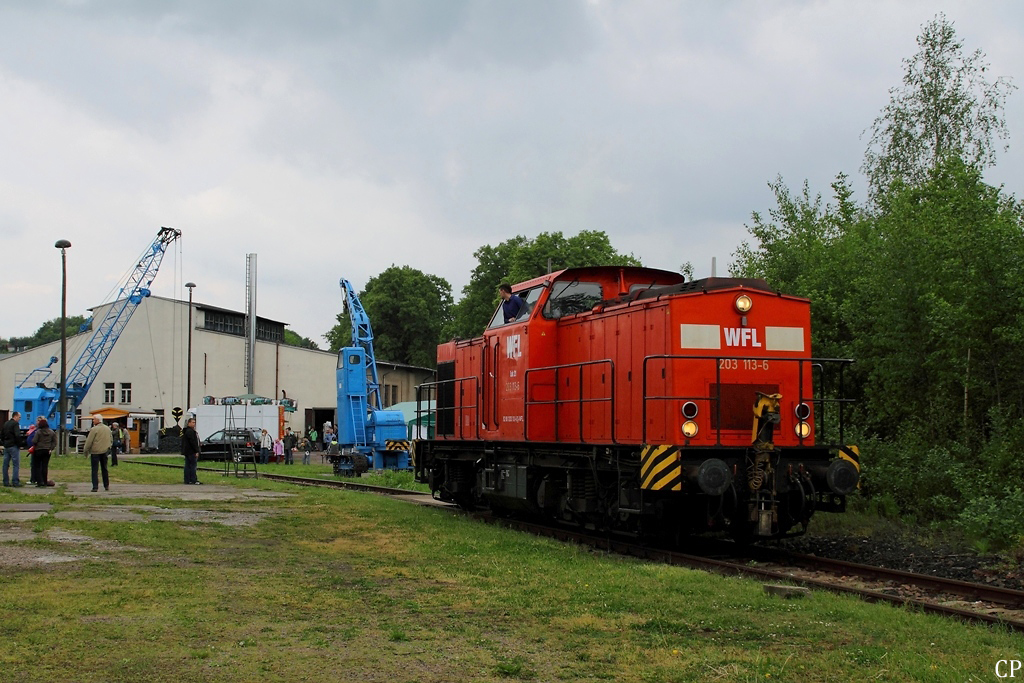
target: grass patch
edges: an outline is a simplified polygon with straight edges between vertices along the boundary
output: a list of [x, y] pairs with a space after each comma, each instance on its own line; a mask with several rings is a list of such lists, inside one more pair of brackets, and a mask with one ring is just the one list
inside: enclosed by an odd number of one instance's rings
[[[56, 518], [54, 512], [37, 522], [14, 524], [22, 530], [62, 529], [95, 542], [74, 546], [41, 539], [0, 543], [0, 553], [38, 549], [78, 554], [76, 563], [3, 567], [4, 585], [0, 593], [0, 681], [292, 681], [324, 679], [398, 681], [507, 681], [511, 680], [722, 681], [953, 681], [990, 679], [996, 660], [1015, 658], [1024, 648], [1022, 636], [817, 592], [806, 600], [784, 601], [764, 594], [758, 582], [636, 562], [480, 524], [455, 515], [352, 492], [300, 488], [263, 480], [239, 480], [201, 475], [207, 483], [294, 493], [287, 498], [193, 501], [137, 498], [123, 503], [264, 514], [255, 526], [235, 527], [192, 521], [97, 521]], [[112, 491], [118, 483], [180, 483], [181, 471], [124, 464], [112, 470]], [[41, 498], [4, 488], [0, 502], [45, 499], [64, 511], [93, 502], [56, 490]], [[88, 480], [88, 462], [73, 456], [53, 459], [57, 481]]]
[[[429, 492], [429, 486], [414, 481], [414, 474], [410, 471], [394, 471], [388, 470], [367, 472], [358, 477], [335, 477], [330, 462], [322, 462], [319, 453], [313, 453], [310, 465], [301, 465], [301, 455], [294, 465], [273, 463], [257, 465], [261, 473], [302, 477], [317, 477], [342, 481], [348, 480], [365, 484], [416, 491]], [[182, 465], [182, 456], [161, 455], [151, 456], [139, 460], [156, 463]], [[200, 468], [223, 471], [223, 463], [213, 462], [200, 462]]]

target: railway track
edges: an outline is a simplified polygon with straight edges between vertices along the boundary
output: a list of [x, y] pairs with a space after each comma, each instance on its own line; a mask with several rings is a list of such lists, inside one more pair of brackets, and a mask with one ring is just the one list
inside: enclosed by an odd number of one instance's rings
[[853, 595], [870, 602], [882, 602], [904, 606], [969, 622], [1000, 625], [1018, 632], [1024, 632], [1024, 592], [944, 578], [777, 551], [768, 562], [759, 548], [749, 556], [737, 557], [734, 550], [729, 560], [713, 556], [689, 554], [615, 538], [514, 520], [495, 518], [494, 522], [511, 528], [612, 552], [671, 565], [700, 569], [726, 575], [752, 577], [836, 593]]
[[[353, 490], [391, 496], [403, 496], [411, 498], [424, 498], [423, 504], [431, 504], [433, 497], [428, 493], [411, 490], [365, 484], [355, 481], [332, 479], [325, 479], [310, 477], [300, 477], [289, 475], [273, 474], [261, 472], [253, 475], [256, 478], [305, 486]], [[136, 460], [127, 460], [122, 458], [120, 462], [125, 463], [177, 469], [183, 469], [183, 465], [147, 462]], [[222, 468], [198, 467], [198, 471], [215, 473], [223, 475], [226, 471]], [[455, 507], [444, 502], [444, 506]]]
[[[666, 564], [704, 570], [726, 575], [750, 577], [836, 593], [854, 595], [867, 601], [900, 605], [969, 622], [998, 625], [1024, 633], [1024, 591], [1016, 590], [789, 552], [775, 548], [747, 547], [738, 552], [734, 544], [702, 542], [700, 547], [703, 554], [691, 554], [642, 544], [610, 536], [494, 516], [485, 512], [474, 512], [469, 516], [481, 521], [541, 536], [574, 543], [600, 550]], [[429, 493], [363, 484], [358, 482], [260, 473], [259, 478], [298, 485], [353, 490], [403, 498], [411, 502], [426, 505], [439, 505]], [[181, 465], [124, 460], [129, 463], [181, 469]], [[198, 468], [203, 471], [224, 473], [220, 468]]]
[[755, 548], [750, 558], [756, 561], [769, 564], [773, 563], [808, 571], [863, 578], [868, 581], [884, 583], [896, 589], [904, 585], [939, 596], [954, 596], [960, 599], [976, 602], [987, 603], [1014, 610], [1024, 610], [1024, 591], [906, 571], [814, 556], [770, 548]]

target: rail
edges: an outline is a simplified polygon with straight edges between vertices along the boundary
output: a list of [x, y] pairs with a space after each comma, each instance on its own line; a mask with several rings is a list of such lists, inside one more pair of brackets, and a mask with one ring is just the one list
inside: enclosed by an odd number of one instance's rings
[[[578, 416], [576, 440], [584, 443], [584, 406], [595, 403], [609, 403], [610, 440], [612, 444], [617, 443], [615, 432], [615, 370], [613, 360], [600, 360], [528, 369], [524, 375], [524, 439], [530, 442], [529, 417], [532, 407], [552, 406], [551, 412], [553, 419], [555, 437], [559, 440], [567, 440], [560, 431], [559, 418], [562, 406], [576, 405]], [[608, 371], [601, 374], [601, 383], [605, 384], [606, 375], [611, 379], [607, 382], [609, 396], [597, 397], [584, 397], [583, 382], [585, 368], [594, 368], [607, 366]], [[554, 377], [552, 383], [538, 384], [538, 386], [553, 386], [554, 394], [552, 400], [530, 400], [531, 388], [531, 374], [550, 373], [554, 372]], [[578, 371], [576, 397], [560, 398], [559, 394], [562, 384], [562, 372], [574, 369]], [[571, 386], [567, 376], [565, 386]]]
[[[479, 405], [476, 401], [478, 394], [478, 378], [473, 376], [422, 383], [416, 387], [417, 414], [417, 422], [423, 415], [428, 413], [429, 409], [421, 409], [421, 404], [429, 405], [430, 400], [435, 400], [435, 422], [434, 433], [435, 437], [442, 435], [452, 436], [462, 439], [466, 438], [465, 429], [466, 423], [470, 422], [473, 427], [472, 439], [479, 440], [480, 434]], [[466, 405], [463, 400], [467, 394], [474, 396], [474, 402]], [[451, 400], [442, 402], [443, 393], [451, 392], [444, 397]], [[471, 388], [467, 391], [466, 384], [471, 384]], [[464, 419], [467, 415], [472, 418], [468, 421]], [[455, 402], [456, 394], [460, 400]]]

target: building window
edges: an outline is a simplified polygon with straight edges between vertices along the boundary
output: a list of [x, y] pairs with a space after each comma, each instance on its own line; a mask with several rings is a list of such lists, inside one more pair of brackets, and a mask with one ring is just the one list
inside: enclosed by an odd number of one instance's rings
[[284, 328], [283, 324], [266, 322], [257, 318], [256, 338], [260, 340], [279, 343], [283, 341], [283, 334]]
[[104, 383], [103, 403], [108, 404], [113, 404], [115, 401], [115, 384], [111, 382], [112, 383]]
[[240, 336], [244, 336], [245, 331], [244, 324], [244, 316], [228, 313], [207, 311], [205, 315], [205, 329], [232, 334]]
[[[241, 336], [245, 336], [248, 331], [248, 327], [245, 315], [236, 313], [212, 311], [206, 310], [205, 315], [204, 329]], [[281, 343], [284, 339], [284, 323], [271, 322], [257, 318], [256, 335], [257, 340]]]
[[121, 383], [121, 391], [120, 404], [130, 404], [132, 401], [132, 390], [131, 383]]
[[398, 391], [398, 385], [390, 385], [386, 384], [382, 386], [382, 395], [383, 407], [389, 407], [399, 402]]

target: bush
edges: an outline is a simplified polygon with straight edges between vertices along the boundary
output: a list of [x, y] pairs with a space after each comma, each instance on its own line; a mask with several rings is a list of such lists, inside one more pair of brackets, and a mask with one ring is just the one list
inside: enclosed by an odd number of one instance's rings
[[977, 547], [991, 547], [995, 549], [1007, 549], [1020, 545], [1022, 541], [1022, 529], [1024, 529], [1024, 491], [1016, 487], [1012, 489], [1003, 489], [1000, 495], [984, 495], [971, 500], [966, 504], [956, 520], [956, 524]]

